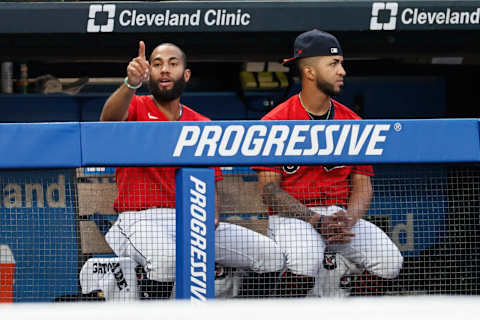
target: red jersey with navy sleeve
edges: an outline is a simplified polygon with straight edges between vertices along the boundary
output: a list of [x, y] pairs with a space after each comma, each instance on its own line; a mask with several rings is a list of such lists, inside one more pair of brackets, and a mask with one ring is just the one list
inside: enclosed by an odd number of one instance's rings
[[[175, 171], [180, 167], [124, 167], [122, 168], [116, 168], [115, 175], [116, 181], [118, 188], [118, 195], [114, 203], [114, 207], [117, 212], [130, 211], [137, 211], [155, 207], [159, 208], [170, 207], [175, 207]], [[162, 112], [155, 104], [152, 96], [142, 96], [134, 95], [130, 104], [128, 111], [128, 121], [169, 121]], [[183, 111], [179, 121], [210, 121], [210, 119], [183, 105]], [[215, 167], [215, 180], [218, 181], [222, 179], [220, 168]]]
[[[252, 168], [258, 171], [274, 171], [282, 174], [282, 178], [281, 187], [292, 196], [308, 207], [317, 206], [322, 206], [337, 205], [346, 207], [350, 191], [350, 184], [349, 177], [351, 173], [373, 176], [373, 168], [368, 165], [343, 166], [339, 165], [324, 165], [310, 166], [287, 165], [276, 167], [268, 167], [256, 166]], [[293, 96], [275, 108], [262, 118], [262, 120], [311, 120], [309, 115], [302, 105], [297, 94]], [[357, 120], [362, 119], [349, 108], [332, 99], [332, 107], [330, 119], [337, 120]]]

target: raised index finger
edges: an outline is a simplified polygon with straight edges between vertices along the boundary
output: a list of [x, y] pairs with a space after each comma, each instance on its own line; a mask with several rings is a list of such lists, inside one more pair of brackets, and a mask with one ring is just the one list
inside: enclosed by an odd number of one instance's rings
[[145, 45], [143, 41], [140, 41], [139, 44], [138, 56], [141, 58], [142, 58], [146, 60], [145, 51]]

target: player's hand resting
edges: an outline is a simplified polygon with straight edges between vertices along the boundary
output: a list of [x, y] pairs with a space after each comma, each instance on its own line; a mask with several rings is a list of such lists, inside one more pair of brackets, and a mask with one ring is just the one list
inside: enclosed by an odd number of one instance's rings
[[342, 210], [332, 215], [328, 216], [323, 216], [317, 219], [318, 221], [315, 225], [315, 229], [320, 233], [329, 244], [342, 243], [347, 243], [351, 241], [355, 234], [351, 232], [351, 218], [347, 216], [346, 212]]

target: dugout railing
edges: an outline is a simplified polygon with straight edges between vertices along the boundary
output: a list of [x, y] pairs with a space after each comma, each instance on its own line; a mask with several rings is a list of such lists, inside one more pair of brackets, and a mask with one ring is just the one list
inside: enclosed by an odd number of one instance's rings
[[[477, 119], [456, 120], [320, 121], [313, 125], [307, 121], [263, 122], [135, 123], [88, 123], [0, 124], [0, 184], [2, 192], [0, 199], [1, 284], [0, 301], [52, 301], [60, 297], [74, 296], [81, 292], [79, 273], [86, 260], [92, 257], [109, 259], [112, 255], [102, 236], [116, 216], [108, 205], [116, 195], [112, 168], [128, 166], [182, 166], [183, 179], [199, 172], [213, 185], [212, 170], [197, 167], [221, 166], [224, 178], [219, 188], [223, 201], [219, 207], [223, 220], [243, 225], [266, 235], [268, 215], [257, 189], [256, 173], [250, 167], [256, 165], [309, 165], [374, 164], [375, 175], [372, 179], [374, 196], [366, 218], [381, 228], [399, 247], [405, 260], [399, 276], [388, 282], [386, 294], [478, 294], [479, 206], [478, 200], [480, 151]], [[209, 257], [206, 287], [192, 295], [192, 287], [200, 284], [191, 277], [190, 258], [177, 259], [177, 297], [184, 298], [214, 297], [215, 273], [212, 252]], [[316, 287], [313, 296], [331, 296], [346, 295], [338, 282], [349, 264], [332, 253], [337, 265], [323, 276], [323, 287]], [[177, 237], [177, 257], [190, 257], [190, 215], [177, 215]], [[188, 212], [189, 179], [177, 183], [177, 206], [177, 212]]]

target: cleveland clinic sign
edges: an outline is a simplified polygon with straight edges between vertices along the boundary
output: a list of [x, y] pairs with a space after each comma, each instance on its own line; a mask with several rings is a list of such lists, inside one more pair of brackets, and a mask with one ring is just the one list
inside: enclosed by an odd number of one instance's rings
[[202, 24], [206, 26], [246, 26], [250, 24], [251, 17], [249, 13], [243, 12], [242, 9], [238, 9], [233, 12], [225, 9], [210, 9], [203, 12], [199, 9], [192, 13], [174, 13], [167, 9], [163, 12], [155, 13], [137, 13], [137, 10], [131, 10], [125, 9], [119, 15], [119, 22], [121, 26], [177, 26], [199, 26]]
[[[166, 9], [157, 11], [149, 11], [138, 9], [124, 9], [119, 12], [116, 4], [92, 4], [89, 8], [89, 18], [87, 26], [87, 32], [114, 32], [115, 25], [126, 28], [131, 27], [206, 27], [241, 27], [250, 25], [252, 18], [251, 14], [240, 8], [222, 9], [217, 8], [186, 10], [182, 13], [177, 10]], [[100, 19], [103, 15], [107, 19], [104, 21]]]
[[478, 25], [480, 22], [480, 8], [468, 8], [468, 10], [458, 10], [450, 7], [442, 8], [424, 8], [410, 7], [399, 9], [399, 2], [373, 2], [370, 21], [370, 30], [397, 30], [398, 18], [401, 25], [452, 25]]

